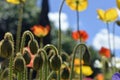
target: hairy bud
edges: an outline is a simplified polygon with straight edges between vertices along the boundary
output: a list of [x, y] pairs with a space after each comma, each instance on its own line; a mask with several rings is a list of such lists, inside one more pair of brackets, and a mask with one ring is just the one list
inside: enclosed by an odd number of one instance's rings
[[31, 59], [30, 53], [25, 49], [23, 53], [23, 57], [26, 63], [26, 65], [30, 63]]
[[65, 80], [68, 80], [70, 75], [70, 68], [68, 67], [64, 67], [61, 72], [61, 78]]
[[14, 50], [14, 46], [12, 41], [7, 39], [5, 39], [1, 41], [0, 46], [0, 56], [4, 58], [8, 58], [13, 54]]
[[50, 65], [52, 70], [56, 71], [60, 69], [61, 68], [62, 60], [60, 55], [55, 54], [55, 55], [52, 56], [50, 60]]
[[17, 55], [14, 60], [13, 67], [14, 65], [14, 70], [17, 72], [23, 72], [25, 68], [25, 61], [21, 54], [19, 53], [17, 53]]
[[28, 46], [30, 49], [30, 50], [33, 55], [37, 53], [39, 46], [38, 47], [38, 42], [34, 39], [29, 41]]
[[41, 53], [39, 54], [37, 53], [34, 58], [33, 63], [33, 69], [36, 70], [42, 69], [43, 64], [44, 60], [42, 54]]

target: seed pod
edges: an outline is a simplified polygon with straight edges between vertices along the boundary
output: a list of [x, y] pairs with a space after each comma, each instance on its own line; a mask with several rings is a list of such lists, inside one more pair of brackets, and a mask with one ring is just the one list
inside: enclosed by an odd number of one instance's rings
[[60, 55], [55, 54], [55, 55], [52, 56], [50, 60], [50, 65], [52, 70], [56, 71], [60, 69], [61, 68], [62, 60]]
[[25, 68], [25, 61], [21, 54], [22, 53], [17, 53], [17, 55], [14, 60], [13, 67], [14, 65], [14, 70], [17, 72], [23, 72]]
[[33, 55], [37, 53], [39, 46], [38, 47], [38, 42], [34, 39], [29, 41], [28, 46], [30, 49], [30, 50]]
[[43, 64], [44, 60], [42, 54], [40, 53], [41, 54], [36, 54], [33, 61], [33, 69], [36, 70], [42, 69]]
[[65, 80], [68, 80], [70, 75], [70, 71], [69, 67], [64, 67], [61, 72], [61, 78]]
[[84, 65], [90, 65], [90, 62], [91, 58], [90, 53], [88, 49], [89, 48], [86, 48], [84, 53], [83, 56]]
[[23, 55], [23, 57], [26, 63], [26, 65], [30, 63], [31, 59], [30, 53], [26, 50], [24, 50]]
[[4, 58], [8, 58], [13, 54], [14, 50], [14, 46], [12, 41], [7, 39], [5, 39], [1, 41], [0, 50], [0, 54], [1, 52], [0, 56]]

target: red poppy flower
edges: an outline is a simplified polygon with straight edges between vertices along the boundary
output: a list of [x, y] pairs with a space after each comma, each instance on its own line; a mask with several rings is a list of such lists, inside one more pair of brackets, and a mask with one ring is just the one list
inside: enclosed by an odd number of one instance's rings
[[110, 55], [110, 50], [108, 48], [102, 47], [101, 48], [99, 52], [99, 54], [108, 58], [110, 58], [111, 54]]
[[80, 40], [80, 38], [83, 42], [87, 42], [86, 41], [88, 38], [88, 33], [84, 30], [78, 30], [80, 31], [76, 31], [72, 32], [72, 38], [75, 40]]
[[34, 25], [31, 29], [36, 36], [41, 37], [45, 37], [49, 32], [50, 31], [50, 27], [48, 25], [44, 27], [45, 26], [38, 25]]

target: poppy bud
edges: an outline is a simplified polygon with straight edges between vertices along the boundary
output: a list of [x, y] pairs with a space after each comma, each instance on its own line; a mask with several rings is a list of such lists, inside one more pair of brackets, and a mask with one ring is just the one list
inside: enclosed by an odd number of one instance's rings
[[67, 80], [68, 80], [70, 75], [70, 71], [69, 67], [64, 67], [61, 72], [61, 78]]
[[0, 56], [4, 58], [8, 58], [13, 54], [14, 50], [14, 46], [12, 41], [7, 39], [5, 39], [1, 41], [0, 48], [0, 54], [1, 52]]
[[26, 63], [26, 65], [30, 63], [31, 59], [30, 53], [26, 50], [24, 50], [23, 57]]
[[55, 54], [55, 55], [52, 56], [50, 60], [50, 65], [52, 70], [56, 71], [60, 69], [61, 68], [62, 60], [60, 55]]
[[83, 60], [85, 65], [90, 65], [90, 62], [91, 58], [90, 53], [88, 49], [89, 48], [86, 48], [84, 53], [83, 56]]
[[31, 52], [33, 55], [37, 53], [39, 46], [38, 47], [38, 42], [34, 39], [33, 39], [29, 41], [28, 46], [29, 47]]
[[36, 54], [33, 61], [33, 69], [36, 70], [42, 69], [43, 64], [44, 60], [42, 54], [40, 53], [41, 54]]
[[4, 39], [9, 39], [7, 40], [15, 41], [13, 39], [13, 35], [9, 32], [7, 32], [6, 34], [5, 32]]
[[14, 60], [13, 67], [14, 65], [14, 70], [18, 72], [23, 72], [25, 69], [25, 61], [21, 54], [22, 53], [17, 53], [17, 55]]
[[68, 61], [69, 59], [69, 55], [67, 53], [63, 52], [61, 54], [62, 59], [63, 63], [64, 61]]

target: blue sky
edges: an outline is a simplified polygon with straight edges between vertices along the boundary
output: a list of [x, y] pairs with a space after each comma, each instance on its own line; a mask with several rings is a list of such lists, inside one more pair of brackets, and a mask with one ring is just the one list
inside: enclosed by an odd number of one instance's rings
[[[89, 35], [89, 38], [87, 42], [88, 45], [92, 45], [97, 49], [98, 49], [102, 46], [104, 46], [108, 47], [107, 40], [107, 35], [106, 24], [101, 21], [97, 18], [97, 14], [96, 11], [97, 9], [101, 9], [105, 10], [111, 8], [116, 8], [116, 0], [88, 0], [88, 8], [84, 11], [79, 13], [80, 23], [79, 21], [80, 25], [80, 29], [83, 29], [87, 31]], [[64, 13], [63, 25], [65, 28], [64, 24], [68, 26], [73, 30], [76, 30], [76, 12], [71, 10], [66, 4], [65, 2], [62, 10], [63, 15]], [[50, 14], [54, 14], [51, 16], [55, 16], [55, 13], [58, 13], [59, 7], [61, 3], [62, 0], [49, 0], [50, 8]], [[119, 57], [120, 55], [119, 56], [120, 50], [120, 29], [116, 24], [116, 30], [115, 28], [116, 32], [115, 36], [116, 42], [116, 52]], [[110, 23], [110, 30], [112, 33], [113, 24], [114, 23]], [[113, 35], [112, 34], [111, 32], [111, 39]], [[55, 21], [54, 19], [53, 21]], [[53, 20], [53, 17], [52, 18]]]

